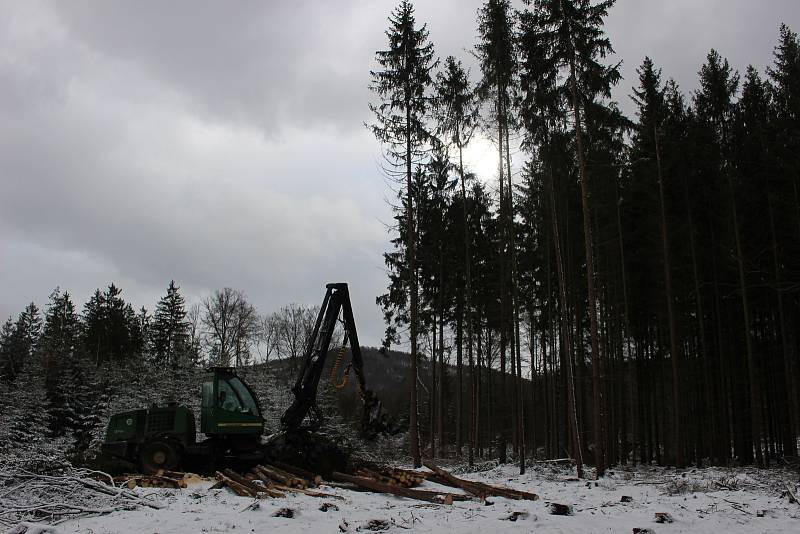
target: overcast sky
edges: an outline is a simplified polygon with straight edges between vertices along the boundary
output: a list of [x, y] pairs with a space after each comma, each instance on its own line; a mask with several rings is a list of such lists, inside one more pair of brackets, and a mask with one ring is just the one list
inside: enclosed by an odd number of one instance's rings
[[[374, 300], [387, 284], [381, 255], [387, 249], [390, 189], [379, 170], [380, 148], [362, 124], [370, 120], [368, 83], [376, 49], [385, 47], [386, 18], [397, 2], [368, 0], [306, 1], [52, 1], [0, 1], [0, 316], [16, 316], [31, 299], [43, 308], [56, 285], [71, 292], [80, 307], [95, 288], [117, 283], [128, 301], [151, 310], [171, 279], [176, 279], [190, 303], [224, 285], [243, 290], [262, 313], [288, 303], [319, 304], [327, 281], [349, 281], [362, 344], [378, 344], [384, 327]], [[688, 92], [695, 89], [696, 73], [710, 48], [715, 47], [740, 71], [751, 63], [761, 70], [771, 62], [780, 21], [800, 30], [800, 1], [790, 0], [618, 0], [606, 24], [625, 77], [616, 94], [626, 111], [636, 68], [646, 53]], [[417, 1], [417, 21], [427, 23], [438, 56], [455, 55], [474, 65], [467, 52], [475, 44], [477, 0]], [[489, 142], [480, 142], [470, 152], [469, 163], [489, 180], [495, 167]]]

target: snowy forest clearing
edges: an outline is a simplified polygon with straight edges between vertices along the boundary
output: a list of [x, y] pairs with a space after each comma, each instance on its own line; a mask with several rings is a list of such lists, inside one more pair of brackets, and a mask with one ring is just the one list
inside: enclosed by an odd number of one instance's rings
[[[576, 480], [572, 468], [547, 464], [537, 464], [521, 477], [511, 464], [479, 473], [463, 474], [465, 479], [514, 488], [540, 495], [538, 502], [491, 497], [486, 501], [457, 501], [450, 505], [439, 505], [381, 494], [321, 486], [321, 490], [342, 498], [328, 499], [294, 493], [282, 498], [259, 500], [237, 496], [227, 489], [211, 489], [213, 480], [205, 480], [182, 490], [136, 488], [135, 492], [161, 508], [144, 507], [64, 522], [57, 527], [57, 532], [126, 533], [232, 532], [259, 532], [275, 529], [285, 532], [305, 532], [312, 528], [317, 532], [411, 531], [426, 532], [457, 531], [461, 532], [529, 530], [540, 532], [635, 532], [701, 532], [795, 532], [800, 524], [800, 505], [789, 498], [787, 489], [798, 494], [798, 472], [787, 469], [691, 469], [679, 471], [661, 468], [612, 469], [599, 481]], [[571, 506], [571, 516], [551, 515], [551, 503]], [[438, 485], [426, 481], [420, 489], [443, 489]], [[658, 523], [656, 514], [664, 514], [672, 523]]]

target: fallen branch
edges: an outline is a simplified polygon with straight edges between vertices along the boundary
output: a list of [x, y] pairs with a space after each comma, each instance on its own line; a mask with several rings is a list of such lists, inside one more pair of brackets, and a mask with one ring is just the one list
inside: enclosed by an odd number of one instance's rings
[[142, 495], [114, 486], [114, 480], [110, 475], [97, 471], [70, 469], [59, 475], [41, 475], [25, 471], [15, 473], [0, 471], [0, 485], [5, 491], [0, 496], [0, 530], [5, 531], [26, 524], [43, 524], [54, 525], [70, 519], [87, 516], [109, 514], [117, 511], [130, 510], [143, 506], [159, 509], [163, 507], [159, 503], [146, 500], [149, 495]]

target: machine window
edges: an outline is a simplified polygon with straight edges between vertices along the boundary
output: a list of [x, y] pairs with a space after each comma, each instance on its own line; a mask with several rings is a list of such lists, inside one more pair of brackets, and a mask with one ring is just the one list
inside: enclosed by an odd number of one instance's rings
[[201, 392], [202, 406], [204, 408], [211, 408], [214, 406], [213, 389], [213, 382], [209, 381], [203, 383]]
[[220, 380], [218, 383], [218, 389], [219, 389], [217, 406], [224, 410], [238, 412], [242, 411], [242, 406], [237, 395], [227, 381]]
[[256, 402], [248, 389], [239, 378], [235, 377], [228, 380], [230, 384], [233, 387], [242, 403], [244, 412], [248, 412], [259, 417], [260, 415]]

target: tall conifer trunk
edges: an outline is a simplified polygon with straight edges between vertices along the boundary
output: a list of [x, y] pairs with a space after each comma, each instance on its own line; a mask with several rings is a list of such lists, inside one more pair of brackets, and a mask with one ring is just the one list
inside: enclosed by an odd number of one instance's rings
[[511, 312], [512, 358], [512, 373], [514, 401], [514, 408], [515, 450], [519, 458], [520, 475], [525, 473], [524, 411], [521, 368], [520, 324], [519, 309], [517, 247], [515, 240], [513, 190], [508, 111], [504, 109], [505, 123], [505, 153], [507, 184], [507, 222], [509, 229], [509, 243], [511, 254], [511, 270], [510, 274], [511, 296]]
[[705, 409], [705, 413], [708, 414], [707, 421], [710, 431], [710, 450], [705, 454], [720, 459], [720, 438], [717, 431], [718, 422], [717, 417], [719, 412], [717, 398], [711, 394], [718, 388], [710, 379], [709, 372], [711, 364], [708, 352], [705, 326], [704, 322], [703, 297], [700, 286], [700, 280], [695, 241], [693, 215], [689, 195], [688, 185], [684, 179], [684, 199], [686, 206], [690, 252], [692, 264], [692, 275], [696, 307], [697, 323], [700, 339], [700, 356], [702, 361], [704, 385], [703, 390]]
[[787, 331], [787, 326], [784, 307], [781, 270], [779, 258], [773, 209], [772, 198], [768, 191], [767, 196], [773, 257], [774, 276], [778, 308], [778, 314], [784, 373], [787, 400], [786, 427], [786, 435], [784, 439], [784, 455], [793, 457], [797, 455], [797, 444], [795, 428], [796, 400], [794, 388], [794, 369]]
[[578, 477], [583, 479], [583, 465], [582, 450], [577, 412], [577, 404], [573, 368], [571, 335], [569, 331], [566, 282], [566, 275], [562, 258], [559, 228], [557, 216], [552, 169], [548, 169], [549, 177], [548, 187], [550, 200], [550, 211], [555, 257], [558, 274], [559, 300], [561, 309], [559, 314], [561, 325], [561, 338], [566, 355], [567, 395], [567, 407], [571, 440], [574, 445], [574, 452]]
[[588, 303], [588, 311], [590, 323], [594, 423], [595, 461], [598, 476], [602, 476], [605, 471], [605, 416], [604, 401], [602, 391], [602, 358], [600, 353], [596, 294], [595, 290], [592, 227], [592, 215], [590, 201], [590, 191], [589, 178], [584, 151], [582, 133], [580, 104], [578, 100], [575, 60], [573, 56], [570, 61], [572, 105], [575, 122], [575, 130], [577, 157], [579, 165], [583, 219], [584, 239], [586, 259], [586, 272]]
[[507, 331], [505, 322], [507, 305], [506, 296], [506, 256], [508, 241], [505, 223], [504, 178], [504, 155], [503, 146], [504, 142], [503, 121], [503, 108], [498, 89], [498, 96], [496, 106], [498, 117], [498, 127], [499, 181], [500, 188], [499, 192], [500, 242], [500, 305], [499, 322], [500, 344], [500, 401], [498, 421], [500, 425], [498, 448], [499, 448], [499, 461], [502, 465], [507, 462], [507, 429], [508, 414], [506, 380], [506, 369]]
[[[436, 332], [437, 324], [436, 313], [433, 313], [432, 330], [432, 339], [430, 365], [431, 377], [431, 388], [429, 398], [430, 407], [429, 412], [430, 449], [431, 459], [435, 459], [438, 455], [436, 430], [437, 410], [438, 399], [437, 396], [437, 346], [437, 330]], [[438, 406], [438, 410], [441, 410], [441, 406]]]
[[760, 466], [764, 466], [764, 459], [762, 451], [762, 445], [760, 387], [759, 379], [755, 365], [748, 294], [744, 266], [744, 260], [739, 227], [734, 187], [731, 173], [726, 172], [731, 198], [730, 202], [732, 211], [739, 280], [741, 295], [744, 332], [746, 343], [746, 360], [749, 383], [750, 401], [750, 416], [752, 444], [754, 448], [756, 464]]
[[417, 336], [418, 296], [415, 247], [416, 237], [412, 182], [411, 121], [410, 98], [407, 94], [406, 101], [406, 140], [407, 216], [408, 233], [406, 246], [408, 258], [410, 293], [410, 386], [409, 451], [412, 457], [414, 468], [421, 467], [421, 460], [419, 439], [417, 384]]
[[667, 224], [662, 165], [658, 129], [655, 124], [653, 130], [657, 170], [657, 176], [659, 192], [660, 216], [662, 249], [664, 268], [665, 300], [666, 300], [670, 339], [670, 346], [672, 369], [672, 378], [674, 422], [673, 434], [676, 467], [684, 467], [684, 455], [682, 433], [682, 423], [683, 415], [681, 407], [680, 384], [681, 375], [680, 368], [682, 347], [678, 339], [677, 328], [674, 312], [670, 256], [669, 249], [669, 237]]
[[464, 243], [464, 268], [465, 276], [464, 305], [466, 317], [466, 342], [471, 388], [469, 443], [468, 458], [469, 465], [473, 465], [473, 450], [475, 446], [476, 416], [477, 412], [476, 399], [477, 389], [472, 349], [473, 335], [473, 330], [471, 276], [471, 262], [470, 233], [467, 212], [466, 180], [463, 161], [463, 149], [459, 129], [456, 125], [456, 139], [458, 139], [459, 169], [462, 198], [462, 221], [464, 233], [463, 237]]

